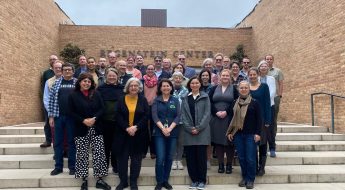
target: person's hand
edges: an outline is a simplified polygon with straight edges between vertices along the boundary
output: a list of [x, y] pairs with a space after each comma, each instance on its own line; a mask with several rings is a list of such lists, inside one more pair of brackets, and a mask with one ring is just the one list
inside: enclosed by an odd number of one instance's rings
[[227, 136], [229, 141], [233, 141], [233, 136], [234, 135], [230, 134]]
[[226, 117], [227, 115], [226, 111], [218, 111], [216, 114], [218, 117], [222, 119]]
[[163, 134], [165, 134], [163, 135], [167, 137], [170, 136], [170, 131], [172, 131], [168, 129], [170, 128], [164, 128], [163, 126], [162, 131]]
[[49, 117], [49, 123], [50, 127], [54, 128], [54, 123], [55, 125], [54, 121], [54, 118], [53, 117]]
[[191, 133], [192, 131], [192, 135], [196, 135], [200, 132], [194, 127], [193, 126]]
[[87, 118], [83, 120], [83, 124], [87, 126], [88, 127], [92, 127], [93, 126], [95, 122], [95, 118]]
[[254, 139], [255, 143], [259, 142], [260, 140], [261, 139], [259, 135], [254, 135]]
[[133, 126], [129, 127], [126, 129], [127, 133], [131, 136], [134, 136], [137, 130], [137, 126]]

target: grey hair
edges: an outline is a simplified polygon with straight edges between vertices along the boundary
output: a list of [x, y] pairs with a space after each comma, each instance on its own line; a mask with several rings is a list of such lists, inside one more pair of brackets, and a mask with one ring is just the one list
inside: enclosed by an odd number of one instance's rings
[[204, 68], [206, 63], [211, 62], [209, 63], [213, 64], [213, 59], [211, 58], [207, 58], [202, 62], [202, 66], [201, 64], [202, 68]]
[[263, 63], [264, 64], [268, 65], [267, 61], [263, 60], [261, 61], [260, 61], [257, 68], [260, 69], [260, 67]]
[[183, 78], [184, 77], [182, 73], [178, 71], [177, 71], [172, 74], [172, 78], [176, 77], [174, 76], [182, 77]]
[[137, 78], [133, 77], [129, 79], [126, 83], [123, 91], [124, 91], [125, 94], [128, 94], [129, 92], [129, 87], [130, 83], [135, 81], [136, 82], [138, 83], [139, 87], [139, 92], [140, 94], [143, 90], [143, 86], [142, 82]]

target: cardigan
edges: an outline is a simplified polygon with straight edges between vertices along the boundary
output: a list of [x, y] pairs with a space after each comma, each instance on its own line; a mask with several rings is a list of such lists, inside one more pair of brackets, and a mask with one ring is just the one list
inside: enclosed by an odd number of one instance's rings
[[77, 137], [82, 137], [87, 135], [89, 129], [83, 122], [84, 119], [89, 118], [95, 117], [96, 121], [93, 127], [95, 128], [96, 135], [102, 135], [103, 132], [100, 118], [101, 118], [103, 114], [104, 106], [103, 101], [99, 92], [95, 91], [91, 97], [89, 92], [89, 97], [87, 97], [79, 90], [77, 90], [72, 93], [69, 97], [69, 115], [73, 117], [75, 130], [74, 130], [76, 138]]
[[126, 130], [129, 125], [129, 112], [125, 102], [125, 96], [120, 97], [118, 101], [117, 108], [117, 114], [116, 116], [117, 124], [115, 128], [114, 145], [115, 152], [120, 155], [124, 150], [124, 148], [129, 148], [130, 154], [139, 154], [144, 153], [147, 145], [148, 135], [148, 121], [149, 107], [146, 98], [141, 94], [139, 94], [135, 112], [133, 125], [137, 125], [137, 130], [134, 136], [129, 135]]

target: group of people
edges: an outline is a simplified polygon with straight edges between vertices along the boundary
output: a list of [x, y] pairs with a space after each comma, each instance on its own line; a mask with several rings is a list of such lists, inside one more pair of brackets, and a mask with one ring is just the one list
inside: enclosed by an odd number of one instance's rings
[[[191, 179], [190, 189], [205, 189], [207, 170], [211, 166], [210, 162], [212, 155], [218, 159], [218, 173], [232, 174], [234, 156], [236, 152], [241, 165], [242, 179], [238, 186], [254, 189], [255, 175], [261, 176], [265, 174], [268, 145], [271, 157], [276, 157], [275, 140], [280, 99], [283, 91], [283, 73], [277, 68], [273, 67], [273, 55], [266, 55], [264, 60], [259, 63], [258, 67], [252, 67], [248, 56], [239, 61], [230, 59], [219, 52], [212, 58], [205, 59], [201, 65], [202, 69], [198, 74], [194, 68], [187, 67], [185, 55], [179, 55], [177, 64], [172, 64], [171, 59], [155, 56], [152, 63], [145, 64], [143, 55], [130, 56], [125, 60], [118, 60], [116, 52], [110, 52], [107, 58], [101, 57], [98, 61], [93, 57], [87, 58], [83, 55], [79, 57], [79, 66], [76, 70], [72, 64], [62, 62], [54, 55], [50, 56], [50, 68], [43, 73], [42, 88], [46, 120], [44, 128], [46, 140], [40, 147], [44, 148], [54, 145], [55, 168], [50, 175], [57, 175], [63, 172], [63, 156], [68, 157], [69, 174], [82, 179], [81, 190], [88, 189], [89, 149], [92, 149], [93, 174], [97, 179], [96, 188], [112, 189], [103, 179], [108, 173], [110, 165], [113, 172], [119, 175], [120, 183], [116, 186], [116, 190], [121, 190], [129, 186], [132, 190], [138, 189], [137, 180], [140, 174], [142, 160], [149, 151], [151, 159], [156, 159], [155, 167], [156, 185], [154, 190], [173, 189], [168, 180], [172, 169], [185, 169], [181, 158], [185, 155], [188, 173]], [[128, 163], [130, 159], [130, 173], [128, 182]]]

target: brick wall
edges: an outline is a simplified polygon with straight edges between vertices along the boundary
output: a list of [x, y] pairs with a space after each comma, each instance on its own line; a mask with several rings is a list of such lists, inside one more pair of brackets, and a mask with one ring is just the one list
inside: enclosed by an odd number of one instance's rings
[[[253, 27], [253, 47], [255, 50], [255, 60], [260, 60], [266, 53], [272, 53], [275, 57], [275, 65], [283, 70], [285, 77], [285, 81], [284, 94], [281, 106], [280, 120], [285, 121], [301, 123], [311, 123], [310, 102], [310, 93], [321, 91], [345, 95], [345, 87], [343, 84], [344, 78], [343, 74], [345, 70], [345, 40], [344, 36], [345, 28], [345, 5], [342, 0], [319, 1], [309, 0], [279, 1], [275, 0], [261, 0], [253, 12], [244, 19], [236, 28]], [[329, 98], [321, 97], [316, 98], [316, 125], [321, 125], [330, 126], [330, 113]], [[337, 131], [341, 132], [345, 132], [345, 100], [335, 99], [335, 122]]]
[[230, 55], [234, 52], [238, 44], [243, 44], [245, 49], [249, 55], [253, 54], [251, 34], [252, 32], [251, 28], [239, 29], [191, 28], [166, 28], [144, 27], [91, 26], [61, 25], [60, 45], [60, 49], [68, 43], [75, 43], [80, 47], [85, 49], [88, 56], [100, 57], [101, 51], [116, 50], [122, 55], [122, 59], [129, 55], [129, 51], [134, 52], [140, 51], [146, 54], [145, 63], [152, 63], [153, 57], [158, 51], [166, 52], [166, 56], [172, 59], [173, 64], [177, 62], [177, 58], [178, 52], [184, 51], [187, 58], [187, 64], [200, 67], [203, 60], [209, 56], [209, 52], [217, 53], [222, 52], [226, 55]]
[[1, 0], [0, 7], [0, 87], [0, 126], [41, 121], [42, 120], [40, 90], [40, 78], [42, 71], [48, 68], [48, 61], [49, 55], [58, 52], [59, 23], [73, 23], [69, 19], [52, 0], [46, 0], [42, 1], [34, 0]]

